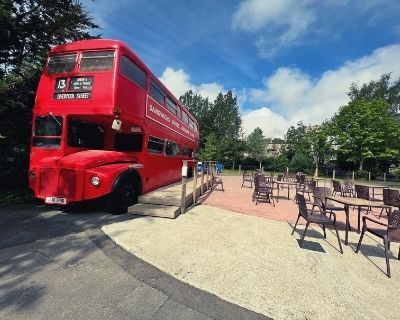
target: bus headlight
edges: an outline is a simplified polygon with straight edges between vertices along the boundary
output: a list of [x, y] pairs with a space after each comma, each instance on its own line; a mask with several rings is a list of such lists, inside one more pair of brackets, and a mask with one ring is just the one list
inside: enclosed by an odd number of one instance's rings
[[98, 187], [100, 184], [100, 178], [97, 176], [93, 176], [91, 179], [91, 183], [93, 186]]

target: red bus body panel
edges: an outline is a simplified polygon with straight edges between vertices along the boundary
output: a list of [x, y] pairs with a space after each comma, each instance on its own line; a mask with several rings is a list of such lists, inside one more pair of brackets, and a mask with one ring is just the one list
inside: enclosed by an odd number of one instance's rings
[[[194, 151], [198, 145], [198, 126], [196, 121], [185, 108], [152, 73], [146, 66], [124, 43], [114, 40], [85, 40], [58, 46], [50, 51], [50, 57], [70, 53], [76, 53], [78, 58], [73, 70], [65, 73], [49, 74], [45, 69], [40, 79], [33, 111], [34, 123], [36, 118], [45, 116], [62, 118], [62, 133], [59, 147], [45, 148], [39, 147], [32, 142], [31, 146], [29, 180], [29, 184], [36, 197], [42, 199], [49, 197], [63, 197], [70, 203], [99, 198], [110, 193], [119, 175], [127, 171], [134, 171], [141, 179], [141, 192], [145, 193], [159, 187], [178, 181], [181, 176], [182, 160], [192, 159], [193, 155], [166, 156], [165, 151], [161, 154], [155, 154], [148, 151], [149, 136], [171, 142]], [[77, 146], [69, 142], [71, 129], [70, 119], [77, 119], [85, 123], [92, 123], [102, 128], [104, 136], [104, 147], [100, 150], [94, 150]], [[105, 71], [79, 71], [80, 61], [83, 52], [94, 52], [114, 49], [115, 57], [112, 69]], [[150, 79], [154, 81], [179, 108], [187, 113], [195, 125], [191, 127], [177, 116], [171, 113], [166, 106], [158, 103], [149, 93]], [[92, 85], [87, 98], [70, 98], [68, 88], [63, 92], [56, 92], [57, 81], [64, 78], [66, 83], [71, 83], [73, 78], [92, 78]], [[126, 56], [147, 74], [147, 86], [143, 88], [120, 73], [120, 56]], [[143, 137], [141, 151], [116, 151], [116, 134], [131, 134], [136, 132]], [[113, 130], [112, 125], [115, 119], [122, 121], [120, 130]], [[90, 182], [93, 177], [100, 178], [100, 184], [95, 186]], [[35, 137], [35, 123], [32, 129], [32, 141]]]

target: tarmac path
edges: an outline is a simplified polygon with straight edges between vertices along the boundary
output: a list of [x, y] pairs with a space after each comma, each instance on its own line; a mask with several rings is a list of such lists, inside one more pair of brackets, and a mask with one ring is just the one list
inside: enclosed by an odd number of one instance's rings
[[103, 225], [142, 218], [129, 215], [115, 216], [96, 211], [76, 212], [69, 213], [40, 206], [21, 206], [0, 208], [0, 320], [34, 319], [87, 319], [164, 319], [267, 319], [267, 317], [221, 299], [214, 295], [178, 280], [119, 247], [100, 230]]

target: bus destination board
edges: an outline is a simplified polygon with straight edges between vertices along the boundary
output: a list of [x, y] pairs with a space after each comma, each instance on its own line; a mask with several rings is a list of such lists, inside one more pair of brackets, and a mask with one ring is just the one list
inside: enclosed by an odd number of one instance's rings
[[70, 78], [69, 91], [83, 91], [85, 92], [90, 91], [92, 90], [93, 82], [93, 77], [72, 77]]

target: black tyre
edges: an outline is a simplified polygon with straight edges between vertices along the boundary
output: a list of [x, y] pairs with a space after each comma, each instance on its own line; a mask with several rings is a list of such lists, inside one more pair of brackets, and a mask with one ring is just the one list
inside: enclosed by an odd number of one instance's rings
[[107, 200], [107, 211], [108, 211], [114, 214], [122, 214], [127, 212], [127, 208], [133, 204], [137, 203], [140, 190], [140, 185], [136, 177], [131, 175], [127, 175], [121, 180], [113, 191], [109, 196]]

